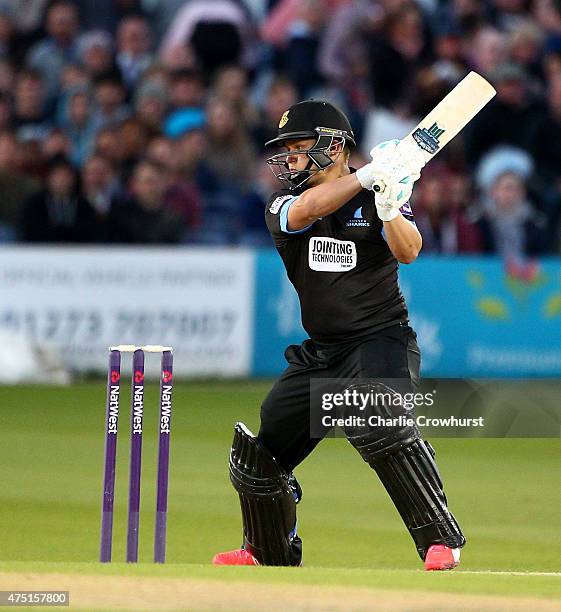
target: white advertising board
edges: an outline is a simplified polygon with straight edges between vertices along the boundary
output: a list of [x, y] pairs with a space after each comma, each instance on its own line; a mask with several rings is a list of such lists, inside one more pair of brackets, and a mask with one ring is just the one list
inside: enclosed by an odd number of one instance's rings
[[107, 367], [107, 347], [116, 344], [153, 344], [172, 345], [175, 355], [175, 373], [181, 376], [243, 376], [249, 373], [252, 343], [253, 299], [253, 254], [244, 250], [192, 248], [46, 247], [19, 247], [0, 248], [0, 333], [29, 340], [35, 345], [58, 353], [67, 368], [76, 372], [104, 372]]

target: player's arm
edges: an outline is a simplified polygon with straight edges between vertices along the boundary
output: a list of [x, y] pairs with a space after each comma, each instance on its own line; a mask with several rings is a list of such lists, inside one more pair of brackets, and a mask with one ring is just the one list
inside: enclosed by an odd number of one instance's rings
[[349, 174], [308, 189], [295, 199], [288, 211], [288, 230], [293, 231], [301, 230], [309, 226], [319, 219], [339, 209], [362, 190], [362, 186], [354, 174]]
[[400, 213], [392, 221], [384, 221], [383, 226], [384, 236], [389, 247], [393, 254], [400, 263], [408, 264], [413, 262], [417, 257], [422, 247], [422, 237], [415, 224], [409, 221]]

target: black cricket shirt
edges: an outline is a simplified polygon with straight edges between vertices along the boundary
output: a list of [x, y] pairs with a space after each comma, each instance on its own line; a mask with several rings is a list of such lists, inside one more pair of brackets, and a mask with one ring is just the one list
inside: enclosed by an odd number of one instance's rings
[[[316, 221], [306, 229], [291, 232], [287, 228], [288, 209], [304, 189], [282, 190], [272, 194], [266, 208], [266, 223], [285, 266], [288, 277], [298, 293], [301, 309], [303, 327], [313, 341], [323, 344], [337, 344], [361, 338], [393, 324], [407, 321], [408, 316], [406, 304], [398, 286], [398, 264], [383, 236], [383, 224], [376, 214], [373, 191], [363, 190], [338, 210]], [[407, 203], [401, 210], [406, 219], [414, 221], [411, 209]]]

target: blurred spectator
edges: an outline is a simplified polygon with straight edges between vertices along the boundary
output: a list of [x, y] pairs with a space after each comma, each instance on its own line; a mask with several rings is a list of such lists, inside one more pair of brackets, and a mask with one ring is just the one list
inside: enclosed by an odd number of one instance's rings
[[29, 177], [44, 181], [45, 170], [44, 165], [45, 161], [42, 154], [39, 141], [35, 140], [26, 140], [18, 139], [18, 166], [23, 174]]
[[323, 83], [323, 78], [320, 72], [318, 62], [318, 55], [323, 28], [327, 17], [325, 0], [302, 0], [298, 5], [293, 21], [288, 29], [285, 51], [280, 56], [279, 66], [293, 81], [301, 98], [305, 98], [317, 87]]
[[95, 127], [92, 118], [92, 103], [88, 89], [84, 87], [78, 86], [67, 94], [63, 100], [64, 105], [61, 110], [59, 123], [70, 142], [69, 158], [76, 167], [81, 167], [89, 155], [93, 147], [95, 135]]
[[556, 45], [546, 48], [541, 59], [541, 69], [546, 81], [548, 81], [561, 75], [561, 45]]
[[[252, 65], [252, 38], [248, 16], [242, 5], [232, 0], [191, 0], [179, 10], [164, 37], [160, 52], [164, 59], [178, 48], [190, 46], [193, 51], [198, 64], [205, 75], [211, 76], [216, 69], [226, 64], [237, 63], [247, 66]], [[215, 44], [218, 39], [221, 44]]]
[[111, 240], [118, 243], [151, 244], [176, 243], [181, 241], [184, 230], [182, 220], [179, 215], [165, 207], [165, 194], [169, 185], [169, 178], [164, 169], [158, 164], [149, 160], [143, 160], [135, 167], [130, 184], [130, 194], [115, 203], [110, 218], [110, 230]]
[[63, 69], [60, 80], [61, 94], [65, 96], [69, 91], [79, 87], [85, 88], [90, 86], [90, 77], [84, 68], [79, 63], [68, 63]]
[[125, 180], [132, 172], [137, 163], [145, 154], [149, 139], [148, 129], [140, 121], [135, 118], [130, 118], [121, 124], [118, 131], [120, 139], [122, 143], [123, 157], [123, 163], [122, 170]]
[[143, 75], [142, 80], [138, 83], [138, 87], [149, 85], [152, 86], [158, 86], [162, 88], [167, 92], [171, 84], [171, 78], [175, 71], [169, 69], [158, 63], [152, 63], [146, 70]]
[[555, 249], [559, 250], [559, 227], [561, 219], [561, 74], [550, 81], [547, 96], [547, 112], [537, 130], [533, 149], [533, 153], [536, 165], [536, 172], [540, 182], [538, 187], [541, 195], [542, 208], [548, 219], [548, 235], [547, 244], [550, 250]]
[[561, 34], [561, 11], [558, 2], [555, 0], [535, 0], [532, 4], [532, 16], [540, 27], [549, 35], [553, 36]]
[[469, 39], [485, 22], [485, 12], [489, 4], [480, 0], [451, 0], [448, 2], [439, 2], [436, 10], [432, 18], [433, 27], [440, 27], [457, 29], [465, 37]]
[[190, 45], [183, 45], [179, 46], [173, 47], [160, 55], [160, 64], [170, 71], [185, 70], [193, 70], [198, 67], [197, 61], [198, 61], [194, 51]]
[[15, 80], [15, 74], [14, 67], [8, 59], [4, 58], [0, 58], [0, 92], [5, 93], [12, 92], [13, 87]]
[[432, 69], [437, 77], [444, 82], [450, 85], [455, 85], [464, 76], [467, 71], [466, 61], [464, 52], [463, 41], [459, 27], [452, 24], [439, 24], [434, 35], [434, 50], [435, 58], [432, 64]]
[[77, 45], [78, 60], [90, 79], [96, 79], [106, 74], [114, 69], [113, 48], [113, 42], [111, 36], [106, 32], [102, 30], [94, 30], [81, 35], [78, 40]]
[[55, 96], [64, 64], [78, 60], [78, 52], [76, 40], [79, 29], [78, 13], [75, 4], [69, 0], [56, 0], [50, 4], [46, 15], [45, 28], [48, 37], [41, 40], [30, 49], [27, 58], [28, 65], [40, 72], [44, 80], [48, 97], [51, 98]]
[[110, 212], [113, 200], [120, 190], [120, 181], [110, 161], [98, 154], [95, 154], [88, 158], [83, 167], [81, 174], [81, 193], [90, 206], [101, 219], [106, 219]]
[[16, 238], [16, 228], [22, 213], [22, 207], [25, 201], [41, 188], [38, 182], [22, 174], [19, 165], [19, 146], [13, 132], [0, 132], [0, 192], [2, 196], [0, 200], [0, 241]]
[[438, 165], [436, 169], [428, 169], [420, 181], [414, 193], [414, 201], [413, 206], [416, 223], [423, 237], [423, 252], [428, 253], [434, 253], [453, 254], [479, 251], [482, 246], [482, 240], [479, 229], [474, 222], [470, 220], [466, 210], [468, 200], [468, 186], [466, 180], [460, 175], [454, 175]]
[[94, 152], [109, 160], [117, 172], [122, 173], [125, 153], [123, 143], [120, 137], [119, 131], [111, 127], [101, 129], [97, 134], [94, 145]]
[[41, 26], [46, 9], [51, 0], [1, 0], [0, 7], [8, 13], [18, 31], [28, 34], [38, 30]]
[[25, 203], [21, 212], [19, 227], [19, 235], [21, 240], [29, 242], [60, 242], [64, 243], [75, 242], [85, 242], [93, 240], [96, 234], [96, 221], [94, 213], [88, 204], [78, 193], [78, 176], [71, 164], [62, 155], [51, 159], [48, 165], [44, 191], [30, 197]]
[[217, 97], [229, 102], [234, 108], [236, 112], [243, 122], [248, 126], [255, 124], [257, 120], [257, 111], [249, 99], [248, 84], [248, 75], [246, 70], [240, 66], [232, 65], [221, 68], [217, 73], [213, 85], [213, 94]]
[[68, 158], [71, 150], [71, 143], [63, 131], [57, 128], [51, 130], [51, 131], [41, 143], [41, 151], [44, 159], [50, 159], [58, 157]]
[[[265, 42], [281, 48], [285, 46], [289, 38], [290, 29], [301, 14], [302, 4], [306, 4], [304, 11], [308, 10], [307, 3], [301, 3], [300, 0], [279, 0], [272, 4], [272, 9], [261, 25], [261, 36]], [[326, 0], [323, 5], [326, 15], [332, 17], [339, 7], [348, 3], [348, 0]], [[312, 5], [312, 12], [315, 7]]]
[[527, 12], [529, 3], [528, 0], [492, 0], [490, 9], [491, 17], [495, 25], [504, 30], [516, 28], [524, 18]]
[[468, 53], [468, 61], [471, 68], [488, 78], [507, 60], [507, 40], [505, 34], [491, 27], [481, 27], [469, 42]]
[[174, 144], [174, 141], [166, 136], [162, 135], [152, 138], [146, 151], [146, 158], [165, 168], [171, 173], [172, 173], [178, 169], [180, 165]]
[[14, 40], [15, 29], [11, 14], [5, 10], [3, 12], [0, 5], [0, 56], [4, 57], [8, 56], [12, 53]]
[[171, 139], [161, 136], [151, 141], [147, 151], [147, 158], [161, 165], [169, 176], [169, 184], [164, 198], [166, 208], [180, 216], [184, 227], [183, 242], [195, 242], [199, 239], [197, 233], [201, 226], [202, 205], [201, 196], [197, 184], [191, 178], [183, 166], [184, 161], [176, 152], [175, 144]]
[[135, 116], [144, 126], [154, 132], [159, 132], [162, 127], [167, 108], [167, 94], [165, 88], [155, 83], [148, 81], [137, 88], [134, 103]]
[[250, 179], [254, 171], [255, 157], [244, 125], [240, 120], [232, 104], [218, 98], [213, 98], [207, 106], [207, 146], [205, 157], [211, 169], [218, 177], [232, 188], [244, 189], [248, 187]]
[[523, 67], [527, 72], [535, 77], [539, 77], [539, 61], [544, 41], [544, 34], [534, 22], [528, 18], [520, 19], [509, 35], [508, 42], [509, 59], [515, 63]]
[[201, 74], [195, 70], [181, 70], [173, 73], [170, 88], [170, 96], [169, 100], [172, 111], [187, 108], [202, 108], [206, 91]]
[[524, 180], [520, 175], [513, 172], [506, 172], [498, 176], [483, 197], [481, 204], [481, 215], [479, 223], [483, 236], [485, 251], [499, 254], [503, 258], [509, 262], [519, 264], [528, 256], [540, 254], [544, 251], [544, 243], [546, 224], [545, 218], [535, 209], [527, 199], [527, 194]]
[[123, 19], [119, 26], [117, 34], [117, 64], [120, 69], [126, 87], [130, 90], [134, 88], [142, 75], [152, 62], [151, 48], [152, 44], [152, 37], [150, 28], [146, 20], [140, 16], [133, 16]]
[[516, 64], [502, 64], [492, 75], [492, 81], [497, 90], [497, 95], [475, 118], [466, 129], [466, 153], [468, 161], [472, 164], [476, 163], [484, 153], [501, 144], [509, 144], [531, 152], [533, 148], [538, 127], [543, 120], [544, 114], [544, 107], [539, 101], [535, 101], [528, 92], [526, 76], [522, 68]]
[[426, 43], [422, 15], [418, 7], [413, 3], [405, 2], [397, 9], [389, 13], [385, 20], [382, 31], [370, 37], [370, 44], [369, 55], [372, 95], [376, 104], [389, 109], [395, 109], [407, 101], [407, 94], [414, 82], [415, 70], [422, 64], [426, 50]]
[[45, 138], [50, 128], [50, 119], [49, 115], [46, 111], [46, 105], [44, 85], [40, 74], [34, 70], [23, 70], [18, 76], [15, 87], [14, 112], [12, 121], [15, 128], [18, 129], [22, 138], [40, 140]]
[[226, 243], [235, 243], [239, 241], [243, 226], [243, 212], [242, 199], [251, 187], [251, 179], [255, 171], [255, 162], [254, 153], [246, 129], [230, 103], [214, 97], [207, 106], [206, 145], [204, 159], [215, 178], [215, 183], [212, 188], [212, 192], [206, 194], [206, 205], [204, 218], [207, 234], [214, 233], [216, 238]]
[[207, 139], [203, 129], [205, 124], [190, 124], [175, 135], [173, 142], [173, 154], [175, 159], [177, 175], [185, 186], [191, 191], [192, 197], [190, 201], [198, 200], [199, 222], [195, 227], [195, 231], [189, 230], [186, 236], [188, 241], [206, 244], [223, 244], [234, 241], [228, 226], [229, 212], [228, 205], [233, 201], [226, 196], [226, 216], [222, 225], [221, 220], [221, 208], [224, 186], [210, 168], [206, 159]]
[[79, 8], [81, 19], [85, 29], [102, 29], [115, 36], [120, 21], [128, 16], [133, 15], [141, 14], [143, 10], [143, 5], [154, 0], [74, 0]]
[[221, 186], [218, 179], [208, 166], [206, 159], [207, 141], [203, 128], [204, 124], [191, 124], [173, 137], [173, 153], [177, 166], [177, 171], [183, 180], [187, 182], [200, 192], [203, 200], [212, 199]]
[[326, 24], [318, 57], [318, 63], [323, 76], [342, 87], [346, 88], [350, 86], [354, 89], [357, 81], [362, 82], [367, 77], [368, 67], [368, 50], [367, 41], [368, 33], [376, 31], [380, 26], [385, 14], [382, 2], [370, 0], [359, 0], [354, 2], [344, 3]]
[[95, 108], [92, 119], [95, 131], [110, 126], [115, 126], [129, 117], [130, 113], [128, 106], [125, 103], [126, 93], [122, 83], [118, 76], [114, 72], [100, 77], [96, 82], [94, 86], [94, 96]]
[[488, 152], [481, 160], [475, 172], [475, 180], [480, 191], [485, 192], [489, 191], [494, 183], [501, 174], [509, 173], [513, 173], [521, 177], [524, 182], [528, 182], [532, 176], [535, 170], [534, 162], [529, 154], [521, 149], [507, 145], [501, 145]]
[[561, 189], [561, 76], [552, 80], [549, 84], [547, 95], [547, 113], [543, 115], [537, 130], [532, 152], [535, 158], [537, 172], [545, 183], [557, 183], [556, 188]]
[[93, 154], [83, 166], [81, 174], [81, 193], [83, 197], [93, 211], [96, 219], [95, 242], [107, 242], [112, 238], [111, 229], [111, 218], [114, 202], [121, 190], [121, 184], [118, 176], [109, 160], [97, 154]]
[[[554, 0], [195, 0], [0, 0], [0, 187], [10, 196], [0, 206], [0, 239], [8, 237], [28, 192], [23, 183], [43, 182], [44, 209], [58, 224], [50, 237], [70, 232], [74, 196], [47, 194], [49, 182], [62, 183], [70, 174], [68, 160], [81, 176], [83, 198], [94, 218], [92, 240], [108, 240], [114, 214], [124, 240], [174, 241], [213, 244], [268, 244], [261, 217], [267, 191], [278, 187], [268, 169], [255, 155], [264, 156], [263, 143], [275, 136], [281, 115], [296, 101], [305, 97], [326, 98], [344, 108], [349, 115], [358, 141], [353, 164], [362, 165], [377, 142], [402, 137], [472, 68], [493, 81], [499, 94], [426, 170], [414, 194], [413, 207], [425, 237], [425, 250], [450, 254], [499, 248], [498, 228], [506, 227], [505, 218], [524, 219], [524, 253], [538, 250], [531, 236], [539, 234], [543, 251], [561, 248], [561, 2]], [[161, 205], [156, 202], [157, 181], [150, 181], [156, 167], [164, 184]], [[178, 220], [174, 236], [166, 233], [169, 216]], [[56, 170], [46, 161], [53, 156], [66, 159]], [[151, 234], [143, 224], [154, 217], [158, 230]], [[518, 176], [523, 188], [499, 177]], [[470, 190], [477, 179], [479, 201]], [[131, 210], [132, 228], [125, 222]]]
[[160, 41], [164, 34], [171, 25], [178, 12], [185, 3], [185, 0], [142, 0], [142, 5], [151, 24], [157, 41]]
[[276, 137], [278, 130], [278, 123], [283, 113], [291, 106], [297, 102], [297, 95], [295, 87], [289, 79], [281, 77], [274, 80], [269, 87], [266, 97], [264, 107], [259, 120], [252, 133], [254, 143], [258, 150], [264, 151], [264, 143]]

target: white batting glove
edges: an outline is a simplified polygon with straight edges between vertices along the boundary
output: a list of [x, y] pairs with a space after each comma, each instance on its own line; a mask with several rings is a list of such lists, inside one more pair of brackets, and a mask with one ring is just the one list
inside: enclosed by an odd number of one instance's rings
[[[409, 175], [405, 174], [398, 182], [390, 177], [381, 177], [385, 184], [385, 189], [381, 192], [375, 194], [375, 201], [378, 217], [383, 221], [390, 221], [394, 219], [398, 216], [400, 208], [410, 200], [414, 182], [418, 179], [420, 175]], [[402, 174], [408, 170], [404, 167], [402, 167]]]
[[422, 149], [413, 142], [411, 138], [407, 138], [402, 140], [394, 140], [382, 142], [376, 146], [369, 152], [373, 160], [377, 159], [381, 156], [387, 157], [392, 156], [399, 160], [405, 165], [409, 167], [411, 174], [421, 173], [422, 168], [426, 165], [427, 160]]
[[396, 166], [405, 166], [408, 170], [407, 174], [414, 176], [420, 173], [426, 164], [426, 160], [424, 155], [420, 148], [409, 139], [403, 140], [393, 140], [387, 140], [376, 145], [370, 152], [373, 165], [368, 165], [357, 171], [357, 177], [364, 189], [372, 189], [371, 186], [374, 182], [372, 178], [373, 173], [378, 169], [382, 170], [379, 165], [383, 166], [384, 172], [387, 167]]
[[399, 209], [409, 201], [415, 181], [419, 178], [420, 174], [408, 175], [409, 169], [403, 164], [381, 167], [372, 168], [374, 161], [360, 169], [362, 178], [367, 177], [367, 181], [366, 185], [361, 182], [362, 187], [373, 190], [374, 183], [384, 182], [384, 190], [375, 194], [375, 202], [379, 218], [383, 221], [392, 221], [399, 213]]
[[370, 151], [370, 155], [373, 160], [377, 158], [382, 154], [387, 157], [395, 153], [397, 147], [401, 141], [398, 139], [391, 139], [393, 140], [384, 141], [380, 143], [373, 147]]
[[395, 140], [387, 141], [381, 143], [374, 147], [370, 152], [372, 159], [372, 161], [356, 171], [357, 178], [364, 189], [372, 190], [374, 182], [377, 180], [376, 172], [382, 171], [378, 163], [373, 163], [385, 159], [395, 158], [397, 145], [400, 141], [396, 139]]
[[415, 181], [420, 177], [419, 170], [415, 170], [410, 163], [411, 156], [405, 151], [405, 159], [401, 154], [401, 141], [395, 140], [382, 143], [370, 151], [374, 160], [357, 171], [356, 175], [362, 187], [369, 190], [374, 190], [375, 185], [384, 185], [383, 190], [376, 193], [375, 201], [379, 218], [384, 221], [390, 221], [398, 216], [400, 208], [409, 201]]

